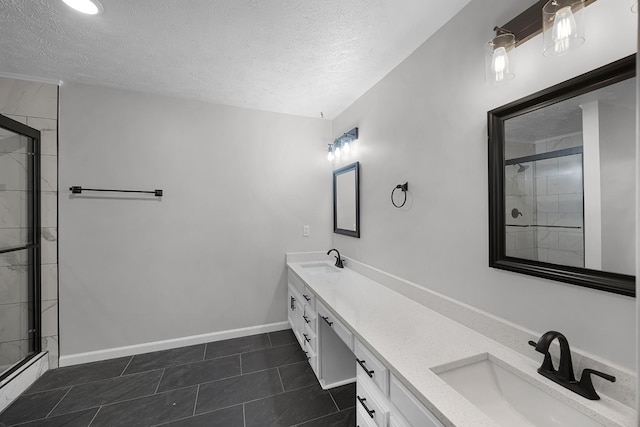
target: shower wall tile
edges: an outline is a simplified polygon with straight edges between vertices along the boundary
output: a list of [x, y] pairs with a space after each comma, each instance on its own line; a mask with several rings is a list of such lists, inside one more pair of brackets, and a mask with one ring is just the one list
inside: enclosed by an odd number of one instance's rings
[[21, 116], [9, 114], [4, 114], [5, 116], [10, 118], [14, 120], [23, 124], [27, 124], [28, 120], [29, 119], [25, 116]]
[[576, 213], [583, 213], [583, 199], [582, 192], [578, 194], [562, 194], [558, 196], [559, 206], [559, 212]]
[[59, 349], [58, 336], [57, 334], [54, 336], [42, 337], [42, 349], [48, 351], [48, 356], [49, 366], [52, 370], [59, 367]]
[[27, 117], [27, 125], [42, 132], [55, 131], [57, 130], [57, 119], [50, 119], [38, 117]]
[[22, 228], [0, 228], [0, 248], [4, 249], [18, 246], [26, 244], [28, 240], [28, 229]]
[[518, 250], [531, 249], [535, 247], [534, 238], [534, 231], [524, 231], [522, 232], [514, 233], [515, 239], [515, 245], [516, 245], [515, 249]]
[[57, 228], [57, 192], [41, 192], [41, 227], [50, 228]]
[[28, 284], [28, 267], [23, 265], [24, 266], [8, 266], [0, 267], [0, 304], [3, 305], [7, 304], [24, 303], [28, 302], [27, 282]]
[[560, 175], [548, 178], [547, 190], [548, 194], [582, 194], [582, 181], [581, 176], [573, 175]]
[[559, 205], [558, 196], [556, 195], [547, 195], [543, 196], [537, 196], [537, 212], [544, 213], [549, 213], [558, 212]]
[[0, 228], [25, 228], [28, 224], [28, 216], [27, 193], [23, 191], [0, 191]]
[[13, 266], [23, 266], [28, 264], [28, 251], [24, 250], [26, 251], [11, 252], [0, 254], [0, 267]]
[[0, 114], [7, 115], [7, 114], [23, 116], [56, 119], [57, 117], [57, 86], [55, 85], [0, 77]]
[[560, 226], [575, 227], [583, 227], [583, 218], [582, 214], [576, 213], [547, 213], [548, 225]]
[[57, 157], [50, 155], [41, 155], [41, 191], [50, 191], [54, 192], [57, 191]]
[[541, 160], [536, 162], [535, 166], [536, 170], [536, 177], [541, 177], [558, 176], [558, 162], [556, 157], [551, 159], [547, 159]]
[[558, 250], [569, 251], [576, 253], [584, 254], [584, 239], [582, 230], [578, 231], [573, 231], [570, 230], [566, 231], [559, 231], [559, 243]]
[[584, 267], [584, 258], [582, 253], [578, 253], [574, 252], [558, 250], [551, 250], [551, 248], [548, 252], [548, 262], [564, 265], [578, 267]]
[[543, 228], [539, 228], [537, 232], [537, 243], [539, 248], [552, 249], [558, 249], [559, 245], [559, 232], [553, 229]]
[[42, 327], [41, 334], [43, 337], [50, 336], [54, 336], [58, 334], [58, 300], [52, 300], [50, 301], [42, 301]]
[[56, 129], [51, 131], [41, 131], [41, 145], [40, 149], [41, 151], [41, 155], [46, 155], [57, 156], [57, 133]]
[[546, 195], [547, 193], [547, 178], [545, 177], [536, 177], [536, 195]]
[[57, 264], [57, 228], [42, 228], [41, 231], [42, 236], [41, 241], [41, 260], [43, 264]]
[[566, 135], [562, 137], [547, 141], [546, 146], [548, 152], [553, 151], [569, 148], [581, 146], [583, 145], [582, 132], [574, 134]]
[[26, 337], [28, 326], [28, 320], [27, 303], [17, 303], [15, 304], [0, 304], [0, 342], [16, 341], [24, 339]]
[[[25, 154], [27, 151], [28, 140], [17, 135], [2, 139], [2, 144], [0, 144], [0, 153], [12, 153], [16, 154], [18, 153]], [[1, 175], [5, 175], [4, 173]]]
[[57, 264], [45, 264], [41, 266], [41, 286], [42, 300], [44, 301], [48, 300], [49, 301], [58, 299], [58, 268]]
[[0, 153], [0, 182], [1, 188], [5, 191], [27, 191], [30, 181], [27, 176], [27, 153], [11, 152], [13, 153]]
[[[0, 342], [0, 367], [10, 366], [14, 364], [20, 360], [27, 355], [29, 347], [29, 340], [19, 340], [17, 341]], [[0, 368], [1, 372], [3, 368]]]

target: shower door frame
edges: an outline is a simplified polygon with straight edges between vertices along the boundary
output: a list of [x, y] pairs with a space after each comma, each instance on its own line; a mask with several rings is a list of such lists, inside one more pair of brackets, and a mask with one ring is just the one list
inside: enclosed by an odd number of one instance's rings
[[4, 380], [27, 363], [34, 357], [40, 353], [42, 348], [41, 335], [41, 201], [40, 186], [41, 168], [40, 151], [41, 133], [37, 130], [0, 114], [0, 127], [22, 136], [32, 139], [32, 150], [26, 154], [32, 158], [30, 171], [27, 166], [27, 173], [31, 181], [29, 205], [29, 235], [33, 237], [24, 245], [12, 248], [0, 249], [0, 254], [22, 251], [28, 251], [28, 269], [29, 287], [28, 294], [32, 297], [29, 301], [31, 311], [29, 321], [29, 327], [27, 332], [29, 343], [29, 350], [27, 356], [6, 371], [0, 374], [0, 381]]

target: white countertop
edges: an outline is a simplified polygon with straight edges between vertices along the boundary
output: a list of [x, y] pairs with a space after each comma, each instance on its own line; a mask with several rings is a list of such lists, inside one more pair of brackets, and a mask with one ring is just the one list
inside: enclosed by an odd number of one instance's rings
[[303, 266], [306, 262], [289, 262], [287, 267], [312, 289], [318, 298], [340, 318], [362, 342], [366, 344], [415, 395], [430, 410], [446, 425], [461, 427], [499, 426], [495, 422], [457, 392], [431, 370], [443, 365], [487, 353], [520, 371], [514, 373], [542, 388], [553, 396], [584, 413], [590, 414], [605, 426], [636, 426], [635, 411], [605, 396], [599, 401], [589, 401], [538, 375], [537, 370], [541, 363], [528, 358], [372, 280], [346, 267], [335, 274], [311, 275]]

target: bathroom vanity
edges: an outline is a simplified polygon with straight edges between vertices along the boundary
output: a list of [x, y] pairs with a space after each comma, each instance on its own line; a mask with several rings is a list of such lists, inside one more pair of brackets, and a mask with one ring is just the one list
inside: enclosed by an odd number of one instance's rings
[[[357, 394], [357, 425], [361, 427], [383, 427], [484, 426], [517, 425], [527, 426], [552, 425], [551, 420], [565, 422], [559, 425], [624, 427], [635, 424], [635, 411], [605, 395], [598, 401], [588, 401], [549, 381], [537, 374], [538, 363], [536, 354], [529, 358], [385, 286], [394, 281], [408, 282], [359, 263], [348, 261], [345, 268], [339, 269], [321, 256], [314, 259], [308, 254], [289, 254], [287, 262], [288, 272], [288, 319], [295, 334], [323, 388], [331, 388], [356, 381]], [[507, 409], [508, 414], [492, 412], [495, 406]], [[488, 398], [489, 404], [485, 405], [479, 397]], [[523, 395], [520, 402], [511, 395]], [[358, 264], [357, 272], [348, 267]]]

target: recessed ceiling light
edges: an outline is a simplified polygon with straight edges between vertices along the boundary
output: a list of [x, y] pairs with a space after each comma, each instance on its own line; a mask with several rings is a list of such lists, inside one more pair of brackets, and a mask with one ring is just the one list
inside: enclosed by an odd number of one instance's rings
[[99, 14], [103, 12], [103, 8], [98, 0], [61, 0], [66, 4], [72, 8], [82, 13], [86, 14], [95, 15]]

